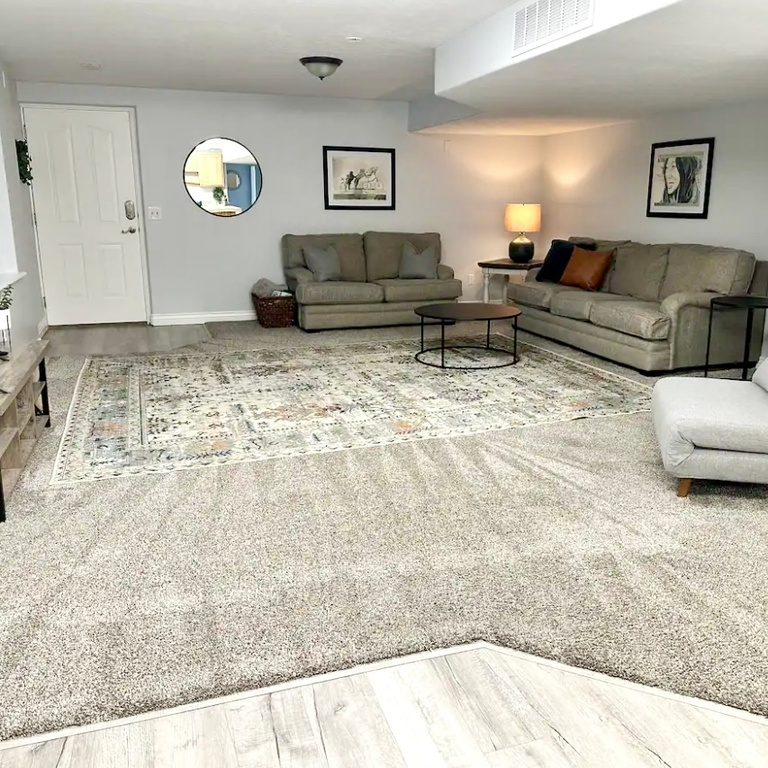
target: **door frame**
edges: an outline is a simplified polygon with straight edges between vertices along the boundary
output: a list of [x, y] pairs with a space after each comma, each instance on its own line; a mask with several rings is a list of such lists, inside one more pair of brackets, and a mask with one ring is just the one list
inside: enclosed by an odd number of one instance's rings
[[[26, 108], [110, 112], [128, 112], [135, 189], [137, 210], [141, 212], [138, 225], [145, 317], [144, 322], [149, 325], [151, 314], [151, 296], [149, 276], [148, 250], [146, 240], [146, 230], [144, 223], [146, 212], [143, 201], [143, 190], [136, 113], [135, 107], [125, 106], [85, 105], [80, 104], [21, 102], [20, 107], [23, 136], [27, 140], [25, 112]], [[30, 185], [29, 191], [32, 208], [39, 276], [44, 308], [46, 329], [48, 326], [48, 317], [36, 212], [34, 202], [33, 187]]]

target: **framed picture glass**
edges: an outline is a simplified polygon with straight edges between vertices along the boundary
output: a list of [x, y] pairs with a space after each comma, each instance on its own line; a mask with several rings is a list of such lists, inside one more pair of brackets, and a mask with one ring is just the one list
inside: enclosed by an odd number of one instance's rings
[[371, 209], [388, 210], [395, 210], [395, 149], [388, 149], [323, 146], [324, 174], [324, 201], [326, 210], [367, 210]]
[[705, 219], [708, 215], [715, 138], [704, 138], [682, 141], [658, 143], [652, 145], [647, 207], [647, 216], [652, 217], [685, 218], [698, 218]]

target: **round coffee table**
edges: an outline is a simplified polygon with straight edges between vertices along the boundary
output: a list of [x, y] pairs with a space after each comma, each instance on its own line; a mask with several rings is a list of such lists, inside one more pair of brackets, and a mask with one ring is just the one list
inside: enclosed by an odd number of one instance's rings
[[[415, 354], [415, 359], [422, 364], [442, 369], [463, 370], [481, 370], [501, 368], [513, 365], [518, 362], [517, 347], [517, 319], [522, 313], [520, 309], [513, 305], [495, 305], [477, 302], [450, 302], [417, 307], [414, 311], [421, 319], [421, 350]], [[453, 323], [460, 321], [487, 321], [486, 345], [445, 345], [445, 327], [447, 323]], [[494, 365], [482, 365], [464, 366], [445, 364], [445, 351], [456, 349], [481, 349], [503, 354], [513, 359]], [[491, 346], [490, 341], [491, 321], [511, 318], [513, 322], [514, 336], [513, 351]], [[424, 329], [426, 319], [440, 320], [441, 329], [441, 343], [439, 347], [425, 348]], [[421, 359], [424, 353], [440, 351], [440, 364]]]

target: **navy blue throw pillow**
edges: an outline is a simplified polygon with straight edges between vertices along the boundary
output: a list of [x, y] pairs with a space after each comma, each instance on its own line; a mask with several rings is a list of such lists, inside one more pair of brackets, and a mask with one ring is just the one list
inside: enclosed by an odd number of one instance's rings
[[559, 282], [567, 267], [575, 247], [577, 246], [585, 250], [596, 250], [596, 244], [592, 243], [576, 243], [565, 240], [556, 239], [552, 241], [550, 249], [546, 256], [543, 264], [536, 276], [536, 280], [540, 282], [548, 282], [557, 283]]

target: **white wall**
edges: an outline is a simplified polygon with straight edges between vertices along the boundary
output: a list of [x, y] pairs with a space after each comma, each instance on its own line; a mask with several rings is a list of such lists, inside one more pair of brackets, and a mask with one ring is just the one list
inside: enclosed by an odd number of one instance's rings
[[[15, 83], [6, 75], [4, 89], [0, 78], [0, 272], [26, 272], [27, 276], [14, 286], [11, 319], [13, 344], [16, 349], [38, 338], [38, 325], [44, 318], [29, 188], [20, 182], [16, 156], [15, 141], [23, 136]], [[0, 61], [0, 71], [4, 67]]]
[[[444, 239], [444, 259], [465, 280], [470, 270], [476, 275], [475, 286], [465, 285], [465, 294], [472, 299], [481, 294], [477, 260], [505, 257], [509, 236], [503, 228], [503, 205], [510, 200], [538, 201], [541, 194], [542, 140], [538, 138], [454, 137], [417, 136], [407, 133], [407, 103], [262, 96], [103, 87], [19, 83], [21, 102], [136, 107], [144, 205], [162, 207], [162, 221], [145, 221], [153, 315], [249, 311], [249, 288], [259, 276], [282, 281], [279, 242], [283, 233], [360, 232], [370, 230], [439, 231]], [[255, 206], [242, 216], [221, 218], [202, 212], [190, 201], [183, 184], [182, 168], [187, 154], [202, 139], [220, 135], [240, 141], [257, 157], [263, 172], [263, 193]], [[323, 202], [322, 145], [393, 147], [397, 150], [397, 211], [324, 211]]]
[[[768, 244], [765, 225], [768, 206], [768, 148], [765, 137], [768, 120], [768, 102], [656, 117], [645, 121], [549, 137], [545, 141], [544, 182], [547, 217], [542, 240], [571, 235], [590, 235], [613, 239], [631, 238], [643, 242], [691, 242], [738, 247], [755, 253], [758, 259], [768, 259]], [[667, 219], [649, 218], [645, 216], [651, 144], [657, 142], [712, 137], [716, 138], [709, 215], [706, 220]]]

